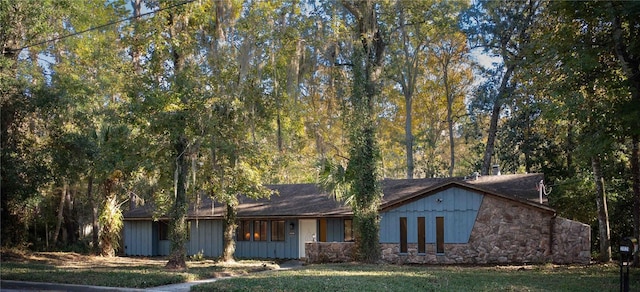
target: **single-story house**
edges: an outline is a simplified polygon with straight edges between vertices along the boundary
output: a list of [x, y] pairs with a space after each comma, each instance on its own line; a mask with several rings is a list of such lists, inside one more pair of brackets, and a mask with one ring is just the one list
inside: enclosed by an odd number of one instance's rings
[[[555, 210], [539, 201], [538, 185], [543, 178], [543, 174], [517, 174], [475, 177], [471, 178], [386, 179], [382, 181], [383, 197], [380, 209], [380, 237], [382, 260], [392, 263], [471, 263], [475, 264], [494, 263], [588, 263], [590, 259], [590, 226], [585, 224], [556, 216]], [[267, 199], [254, 199], [242, 198], [238, 208], [235, 257], [244, 258], [283, 258], [305, 259], [311, 262], [350, 260], [354, 244], [353, 215], [351, 208], [335, 200], [315, 184], [268, 185], [276, 193]], [[125, 256], [156, 256], [169, 254], [168, 217], [152, 218], [153, 206], [146, 205], [125, 213], [123, 235]], [[189, 208], [190, 235], [187, 250], [189, 255], [200, 253], [209, 257], [220, 257], [223, 247], [223, 218], [225, 207], [207, 198]]]

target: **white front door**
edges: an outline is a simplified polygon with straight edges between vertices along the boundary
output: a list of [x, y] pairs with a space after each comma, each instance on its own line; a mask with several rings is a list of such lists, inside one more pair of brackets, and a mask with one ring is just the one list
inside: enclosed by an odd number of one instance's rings
[[305, 242], [312, 242], [317, 236], [317, 224], [315, 219], [299, 219], [299, 258], [305, 258]]

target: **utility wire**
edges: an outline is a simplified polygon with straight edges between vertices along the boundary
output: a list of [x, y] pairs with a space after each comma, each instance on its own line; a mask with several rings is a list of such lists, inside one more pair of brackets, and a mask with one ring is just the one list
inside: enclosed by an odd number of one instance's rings
[[137, 18], [141, 18], [145, 16], [153, 14], [166, 10], [181, 6], [196, 1], [194, 0], [187, 0], [169, 6], [148, 12], [142, 14], [138, 16], [133, 16], [126, 18], [113, 21], [100, 25], [93, 27], [80, 31], [57, 37], [52, 38], [47, 40], [35, 43], [29, 44], [20, 48], [16, 49], [8, 49], [11, 51], [20, 51], [27, 48], [40, 45], [74, 36], [83, 34], [91, 31], [100, 29], [106, 27], [123, 22], [132, 20]]

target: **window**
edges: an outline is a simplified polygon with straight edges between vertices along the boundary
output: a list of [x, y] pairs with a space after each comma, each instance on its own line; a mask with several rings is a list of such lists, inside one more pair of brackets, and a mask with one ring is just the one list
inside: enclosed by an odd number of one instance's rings
[[283, 220], [273, 220], [275, 221], [271, 221], [271, 241], [285, 241], [285, 221]]
[[158, 239], [161, 240], [168, 240], [169, 236], [169, 225], [167, 221], [158, 221]]
[[436, 217], [436, 253], [444, 253], [444, 217]]
[[186, 228], [187, 228], [186, 232], [187, 236], [187, 240], [190, 240], [191, 230], [191, 221], [187, 221], [187, 225]]
[[319, 239], [318, 241], [322, 242], [326, 242], [327, 240], [327, 220], [325, 219], [320, 219], [319, 222]]
[[425, 217], [418, 217], [417, 220], [417, 224], [418, 228], [417, 232], [418, 238], [418, 253], [426, 253], [425, 238]]
[[253, 232], [253, 240], [256, 241], [266, 241], [267, 239], [267, 221], [265, 220], [256, 220], [254, 221]]
[[[158, 226], [158, 240], [169, 240], [169, 236], [171, 236], [170, 232], [171, 228], [169, 222], [167, 221], [159, 221], [157, 222]], [[189, 222], [186, 222], [186, 232], [187, 240], [190, 240], [191, 230], [191, 221], [187, 221]]]
[[246, 220], [240, 220], [238, 224], [236, 232], [236, 240], [239, 241], [250, 241], [251, 239], [250, 221]]
[[353, 232], [353, 220], [351, 219], [345, 219], [344, 222], [344, 241], [346, 242], [350, 241], [354, 241]]
[[407, 253], [407, 218], [405, 217], [400, 217], [400, 252], [403, 253]]

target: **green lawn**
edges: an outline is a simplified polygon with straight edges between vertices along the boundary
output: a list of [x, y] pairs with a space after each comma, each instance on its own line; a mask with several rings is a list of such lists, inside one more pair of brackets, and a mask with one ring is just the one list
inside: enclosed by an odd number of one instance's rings
[[[169, 271], [163, 268], [167, 259], [157, 258], [115, 257], [109, 258], [68, 253], [40, 253], [18, 254], [3, 252], [0, 265], [0, 279], [5, 280], [15, 280], [120, 287], [145, 288], [209, 278], [228, 276], [239, 276], [193, 287], [193, 291], [378, 291], [605, 291], [619, 291], [619, 269], [618, 265], [568, 266], [542, 265], [538, 266], [488, 266], [484, 267], [367, 265], [363, 264], [342, 264], [308, 265], [294, 270], [268, 271], [278, 267], [277, 262], [245, 260], [230, 264], [208, 260], [188, 262], [189, 269], [185, 271]], [[640, 269], [631, 268], [631, 291], [640, 291]]]
[[[223, 280], [193, 287], [191, 291], [360, 291], [619, 291], [619, 267], [615, 265], [599, 265], [586, 267], [578, 266], [555, 266], [551, 265], [519, 267], [488, 267], [414, 266], [336, 264], [328, 265], [310, 265], [297, 270], [256, 273], [241, 277]], [[640, 270], [631, 270], [631, 291], [640, 291]]]
[[95, 256], [82, 255], [74, 253], [44, 253], [18, 254], [4, 253], [0, 265], [0, 279], [9, 280], [89, 285], [116, 287], [145, 288], [204, 279], [235, 275], [244, 275], [252, 272], [278, 268], [277, 264], [269, 262], [245, 260], [234, 263], [222, 263], [212, 260], [188, 261], [189, 270], [181, 271], [171, 271], [164, 268], [167, 260], [163, 258], [151, 258], [117, 257], [110, 258]]
[[175, 283], [180, 283], [199, 278], [200, 271], [191, 270], [188, 272], [167, 272], [160, 268], [156, 268], [143, 266], [137, 267], [113, 268], [106, 268], [100, 267], [89, 269], [68, 268], [58, 267], [47, 264], [2, 263], [0, 270], [2, 280], [13, 280], [39, 282], [46, 282], [117, 287], [145, 288]]

